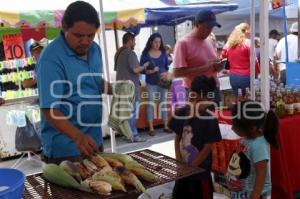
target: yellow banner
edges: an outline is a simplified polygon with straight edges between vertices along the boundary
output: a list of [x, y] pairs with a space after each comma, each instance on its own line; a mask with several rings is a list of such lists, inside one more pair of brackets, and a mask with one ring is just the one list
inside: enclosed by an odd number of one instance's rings
[[16, 11], [12, 11], [6, 12], [4, 11], [0, 11], [0, 19], [1, 19], [11, 25], [15, 25], [16, 23], [20, 22], [20, 16], [18, 12]]
[[130, 19], [133, 19], [137, 21], [138, 22], [143, 22], [145, 20], [144, 17], [144, 9], [142, 8], [138, 9], [135, 9], [123, 11], [117, 11], [117, 20], [119, 21], [126, 22]]

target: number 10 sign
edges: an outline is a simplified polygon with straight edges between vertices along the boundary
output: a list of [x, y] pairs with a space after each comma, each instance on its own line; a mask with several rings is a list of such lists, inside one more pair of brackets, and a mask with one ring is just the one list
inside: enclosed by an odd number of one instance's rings
[[15, 33], [17, 34], [11, 34], [3, 35], [3, 43], [4, 47], [5, 55], [6, 60], [16, 59], [25, 58], [25, 54], [23, 40], [22, 35], [19, 33]]

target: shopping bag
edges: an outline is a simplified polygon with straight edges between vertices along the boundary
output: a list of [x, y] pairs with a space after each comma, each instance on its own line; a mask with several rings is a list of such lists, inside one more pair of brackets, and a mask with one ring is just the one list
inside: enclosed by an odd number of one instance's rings
[[41, 141], [33, 125], [26, 115], [26, 125], [23, 127], [17, 127], [15, 137], [15, 146], [16, 150], [21, 151], [36, 151], [41, 149]]

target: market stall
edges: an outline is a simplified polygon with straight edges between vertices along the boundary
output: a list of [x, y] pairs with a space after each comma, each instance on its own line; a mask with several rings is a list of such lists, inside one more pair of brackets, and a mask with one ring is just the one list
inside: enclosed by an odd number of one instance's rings
[[[6, 103], [0, 109], [1, 126], [0, 137], [0, 158], [6, 158], [21, 154], [16, 149], [15, 144], [16, 140], [15, 136], [17, 129], [23, 127], [25, 123], [19, 124], [19, 120], [24, 119], [26, 114], [31, 123], [38, 123], [40, 116], [39, 108], [36, 102], [38, 95], [36, 88], [25, 89], [22, 85], [23, 80], [34, 77], [34, 68], [35, 62], [26, 51], [24, 44], [32, 39], [39, 41], [44, 38], [51, 39], [55, 38], [59, 33], [64, 10], [71, 1], [57, 2], [50, 5], [45, 1], [37, 2], [28, 0], [21, 3], [16, 1], [11, 1], [1, 7], [0, 16], [1, 25], [0, 30], [0, 40], [4, 43], [5, 55], [1, 57], [8, 60], [0, 62], [1, 86], [1, 97], [5, 99]], [[111, 27], [113, 24], [120, 28], [128, 27], [144, 21], [144, 9], [142, 8], [115, 10], [107, 8], [109, 11], [105, 11], [103, 19], [107, 28]], [[95, 8], [99, 8], [98, 0], [93, 2]], [[104, 64], [104, 71], [108, 71], [105, 66], [107, 66], [107, 60]], [[12, 41], [10, 45], [6, 44], [8, 39]], [[11, 55], [7, 55], [6, 48]], [[105, 2], [107, 7], [108, 1]]]

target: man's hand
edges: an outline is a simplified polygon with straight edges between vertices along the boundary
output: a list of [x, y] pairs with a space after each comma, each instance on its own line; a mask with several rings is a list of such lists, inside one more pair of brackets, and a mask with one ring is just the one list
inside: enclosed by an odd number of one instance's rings
[[211, 66], [213, 67], [215, 71], [219, 72], [224, 69], [224, 62], [219, 60], [214, 60], [216, 61], [211, 62]]
[[99, 150], [96, 143], [95, 142], [91, 137], [82, 133], [80, 133], [74, 140], [81, 154], [88, 157], [93, 155], [98, 152], [99, 152]]

